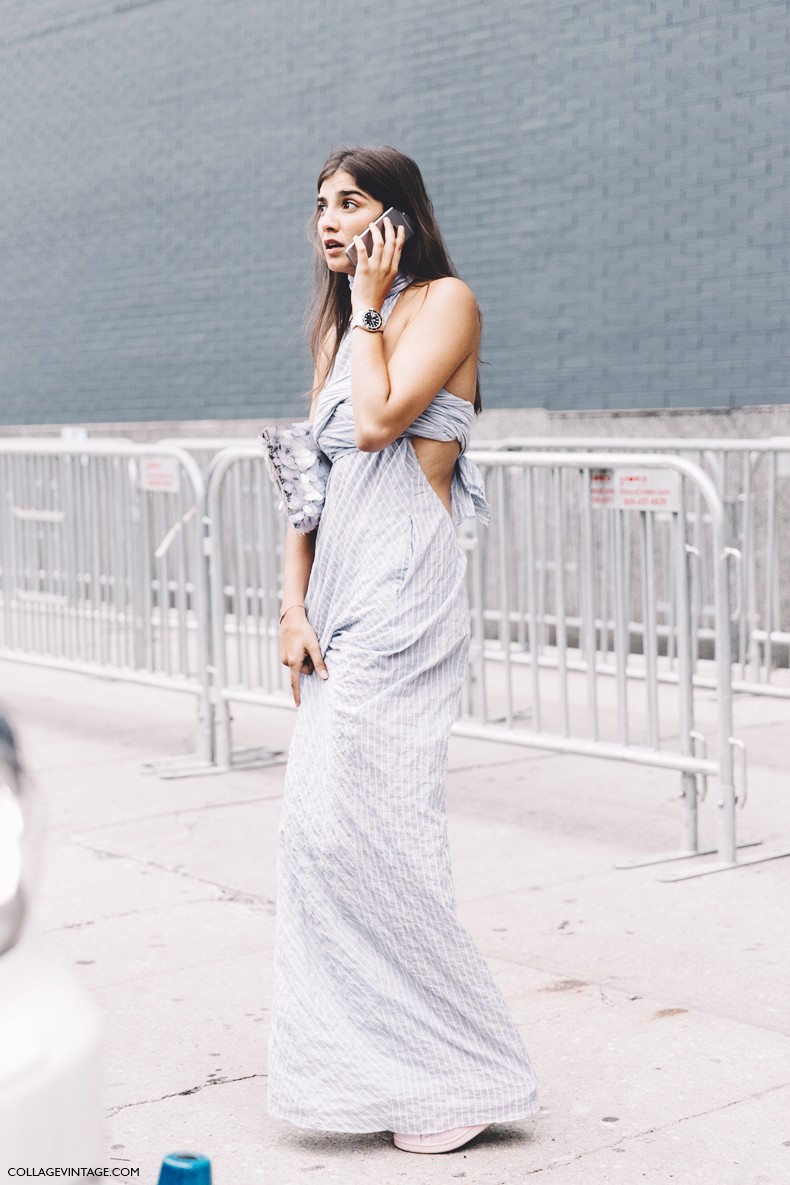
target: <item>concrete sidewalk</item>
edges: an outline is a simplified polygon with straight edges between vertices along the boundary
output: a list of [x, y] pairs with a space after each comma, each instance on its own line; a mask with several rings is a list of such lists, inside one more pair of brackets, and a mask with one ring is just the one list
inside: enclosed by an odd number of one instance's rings
[[[164, 1153], [198, 1151], [212, 1159], [214, 1185], [294, 1185], [307, 1179], [348, 1184], [463, 1180], [471, 1185], [503, 1185], [536, 1179], [555, 1185], [780, 1185], [790, 1179], [790, 858], [673, 884], [655, 880], [665, 865], [623, 871], [612, 864], [677, 847], [679, 775], [452, 737], [448, 803], [459, 914], [484, 952], [522, 1030], [538, 1076], [542, 1110], [525, 1123], [497, 1125], [456, 1154], [419, 1157], [393, 1150], [390, 1135], [322, 1135], [272, 1121], [265, 1113], [266, 1052], [275, 894], [274, 856], [284, 766], [165, 781], [142, 771], [143, 761], [194, 750], [195, 706], [192, 697], [6, 662], [0, 664], [0, 698], [14, 718], [28, 765], [45, 800], [48, 829], [36, 922], [101, 1008], [105, 1018], [108, 1165], [140, 1167], [139, 1181], [154, 1182]], [[737, 731], [749, 748], [751, 796], [739, 819], [740, 839], [763, 838], [768, 850], [790, 845], [790, 702], [743, 700], [736, 703]], [[234, 706], [236, 742], [286, 749], [295, 718], [292, 711]], [[701, 808], [703, 838], [715, 839], [715, 788]]]

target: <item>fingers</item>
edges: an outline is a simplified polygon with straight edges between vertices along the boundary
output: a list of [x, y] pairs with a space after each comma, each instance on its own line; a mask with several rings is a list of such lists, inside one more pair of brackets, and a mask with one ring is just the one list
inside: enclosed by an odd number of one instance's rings
[[395, 228], [388, 217], [385, 221], [387, 225], [387, 243], [391, 244], [393, 256], [399, 256], [405, 241], [405, 229], [402, 225]]
[[304, 661], [309, 662], [309, 669], [310, 673], [316, 671], [320, 674], [322, 679], [328, 679], [329, 675], [317, 638], [313, 638], [308, 642], [304, 643], [308, 652], [304, 657]]
[[388, 245], [396, 242], [396, 232], [390, 218], [386, 217], [381, 225], [375, 222], [371, 223], [369, 227], [372, 237], [372, 253], [379, 249], [383, 249]]
[[383, 222], [381, 227], [371, 222], [363, 234], [371, 233], [372, 243], [369, 253], [361, 235], [354, 235], [353, 239], [357, 252], [356, 270], [363, 274], [383, 272], [388, 274], [397, 270], [405, 239], [405, 229], [401, 225], [396, 229], [388, 216]]
[[322, 679], [327, 679], [329, 674], [320, 651], [317, 639], [304, 643], [304, 652], [301, 659], [290, 660], [286, 657], [281, 658], [283, 665], [289, 666], [291, 688], [295, 705], [299, 706], [300, 702], [301, 680], [301, 674], [312, 674], [315, 670]]
[[302, 672], [309, 673], [312, 665], [312, 660], [305, 652], [307, 648], [303, 644], [301, 656], [295, 659], [284, 644], [281, 648], [281, 663], [289, 668], [289, 679], [295, 705], [298, 706], [300, 702], [300, 696], [301, 676]]
[[[354, 241], [356, 245], [357, 249], [358, 260], [357, 267], [359, 267], [359, 262], [363, 261], [363, 273], [366, 269], [366, 265], [370, 262], [378, 262], [383, 242], [379, 228], [372, 223], [360, 235], [354, 236]], [[362, 240], [362, 236], [368, 233], [370, 230], [372, 239], [371, 247], [369, 253], [366, 245]]]
[[396, 231], [393, 226], [392, 251], [392, 255], [393, 261], [398, 264], [405, 240], [405, 227], [399, 226]]
[[306, 654], [302, 660], [298, 660], [290, 664], [290, 681], [295, 704], [298, 707], [300, 703], [301, 681], [301, 674], [311, 674], [313, 671], [313, 663], [310, 655]]
[[301, 673], [299, 664], [292, 664], [290, 667], [290, 682], [295, 705], [299, 707], [300, 701], [300, 691]]
[[[352, 240], [355, 245], [357, 254], [357, 261], [355, 266], [359, 270], [364, 271], [370, 257], [369, 256], [361, 235], [355, 235]], [[360, 263], [362, 266], [360, 269]]]
[[396, 228], [389, 217], [384, 219], [385, 231], [385, 242], [392, 242], [393, 246], [402, 245], [405, 239], [405, 228], [401, 225]]
[[390, 218], [386, 217], [383, 221], [384, 235], [382, 236], [380, 227], [371, 223], [371, 231], [373, 238], [373, 252], [381, 250], [381, 262], [388, 271], [399, 258], [405, 239], [405, 229], [401, 227], [395, 228]]

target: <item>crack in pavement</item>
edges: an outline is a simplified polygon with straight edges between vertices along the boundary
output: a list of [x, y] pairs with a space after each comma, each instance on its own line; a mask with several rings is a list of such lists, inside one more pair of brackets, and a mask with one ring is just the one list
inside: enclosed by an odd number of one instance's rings
[[[602, 993], [604, 989], [612, 993], [623, 997], [625, 1001], [644, 1001], [659, 1006], [661, 1002], [644, 989], [638, 992], [631, 986], [615, 983], [603, 978], [590, 977], [583, 972], [574, 970], [570, 972], [553, 967], [548, 968], [535, 962], [488, 950], [484, 944], [487, 940], [481, 939], [480, 944], [486, 958], [493, 963], [497, 963], [513, 968], [526, 968], [559, 980], [577, 979], [589, 988], [598, 988]], [[709, 1017], [759, 1031], [790, 1038], [790, 1032], [785, 1028], [779, 1028], [772, 1025], [742, 1018], [729, 1012], [702, 1007], [701, 1005], [687, 1001], [682, 1005], [691, 1016]]]
[[193, 1095], [209, 1087], [219, 1085], [239, 1082], [257, 1078], [267, 1078], [267, 1073], [254, 1073], [236, 1078], [220, 1077], [180, 1091], [172, 1092], [151, 1100], [142, 1100], [112, 1108], [107, 1111], [107, 1118], [112, 1117], [127, 1109], [145, 1105], [150, 1105], [164, 1101], [171, 1098]]
[[194, 806], [173, 808], [144, 815], [111, 821], [104, 824], [96, 824], [92, 823], [86, 827], [79, 827], [73, 828], [73, 824], [66, 824], [52, 828], [57, 832], [65, 832], [69, 833], [73, 830], [76, 835], [82, 832], [91, 832], [161, 819], [165, 819], [180, 815], [203, 811], [221, 810], [227, 808], [249, 805], [256, 805], [262, 803], [282, 800], [284, 796], [282, 791], [269, 795], [255, 795], [248, 798], [236, 799], [225, 802], [218, 802], [199, 804]]
[[271, 917], [275, 912], [275, 901], [263, 895], [248, 893], [187, 871], [182, 866], [170, 865], [140, 857], [99, 848], [89, 843], [73, 838], [71, 842], [87, 851], [92, 852], [101, 858], [108, 858], [132, 861], [137, 864], [178, 875], [201, 884], [209, 885], [220, 892], [223, 900], [265, 907]]
[[[39, 931], [45, 934], [56, 933], [63, 930], [76, 929], [94, 925], [98, 922], [114, 921], [134, 916], [138, 916], [161, 911], [161, 902], [144, 908], [138, 908], [108, 915], [103, 914], [91, 919], [81, 921], [65, 922], [56, 926], [51, 926]], [[192, 898], [178, 904], [188, 905], [206, 903], [213, 903], [217, 901], [217, 896]]]
[[694, 1114], [679, 1117], [664, 1124], [621, 1136], [613, 1142], [580, 1153], [567, 1159], [554, 1161], [550, 1164], [527, 1171], [526, 1175], [534, 1175], [576, 1163], [592, 1155], [615, 1148], [628, 1142], [640, 1139], [645, 1136], [665, 1131], [680, 1124], [720, 1112], [753, 1099], [760, 1099], [778, 1091], [784, 1090], [790, 1087], [789, 1081], [759, 1092], [748, 1095]]

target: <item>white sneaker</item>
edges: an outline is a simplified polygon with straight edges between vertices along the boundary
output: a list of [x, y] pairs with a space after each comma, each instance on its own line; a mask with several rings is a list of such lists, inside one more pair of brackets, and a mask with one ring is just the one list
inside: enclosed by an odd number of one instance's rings
[[403, 1150], [419, 1153], [440, 1153], [454, 1150], [469, 1142], [489, 1126], [489, 1124], [461, 1127], [438, 1133], [422, 1134], [394, 1133], [394, 1145]]

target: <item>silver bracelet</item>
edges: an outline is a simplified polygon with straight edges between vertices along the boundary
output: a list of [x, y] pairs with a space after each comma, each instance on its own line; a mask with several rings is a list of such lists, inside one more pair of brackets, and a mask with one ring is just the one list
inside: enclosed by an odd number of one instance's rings
[[284, 617], [287, 612], [291, 609], [295, 607], [301, 607], [305, 608], [305, 605], [301, 603], [296, 603], [296, 604], [289, 606], [280, 616], [278, 625], [281, 624]]

